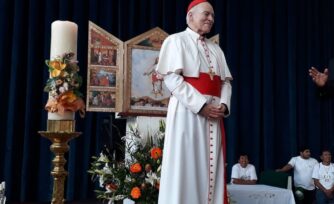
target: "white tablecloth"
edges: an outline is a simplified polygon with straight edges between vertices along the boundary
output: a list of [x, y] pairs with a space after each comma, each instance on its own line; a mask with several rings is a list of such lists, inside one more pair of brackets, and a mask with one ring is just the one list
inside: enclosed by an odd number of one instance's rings
[[294, 196], [292, 191], [287, 189], [279, 188], [266, 185], [240, 185], [230, 184], [232, 185], [227, 185], [227, 189], [230, 197], [230, 203], [233, 204], [295, 204]]

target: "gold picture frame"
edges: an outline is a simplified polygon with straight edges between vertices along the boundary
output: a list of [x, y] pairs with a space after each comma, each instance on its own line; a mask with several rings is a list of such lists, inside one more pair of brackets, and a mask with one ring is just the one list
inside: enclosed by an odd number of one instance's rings
[[219, 42], [220, 38], [219, 40], [219, 34], [217, 34], [213, 36], [210, 38], [211, 41], [219, 45], [220, 41]]
[[158, 77], [154, 69], [154, 68], [158, 61], [158, 58], [161, 46], [168, 34], [161, 29], [156, 27], [132, 39], [125, 42], [125, 52], [124, 81], [124, 108], [122, 114], [135, 115], [162, 116], [166, 116], [170, 93], [164, 84], [161, 78]]

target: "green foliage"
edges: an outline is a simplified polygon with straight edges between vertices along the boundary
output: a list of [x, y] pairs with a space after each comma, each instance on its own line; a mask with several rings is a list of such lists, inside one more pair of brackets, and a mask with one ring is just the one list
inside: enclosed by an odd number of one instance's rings
[[146, 139], [142, 136], [137, 127], [130, 126], [128, 134], [122, 139], [125, 141], [126, 145], [124, 152], [126, 157], [124, 161], [120, 162], [116, 161], [115, 156], [106, 148], [101, 152], [99, 157], [93, 156], [91, 166], [88, 172], [92, 175], [92, 181], [99, 181], [101, 189], [96, 190], [97, 198], [105, 200], [116, 201], [122, 200], [126, 198], [133, 200], [137, 203], [146, 204], [153, 204], [157, 203], [159, 190], [163, 143], [164, 141], [165, 123], [160, 121], [159, 126], [159, 130], [154, 134], [147, 137]]

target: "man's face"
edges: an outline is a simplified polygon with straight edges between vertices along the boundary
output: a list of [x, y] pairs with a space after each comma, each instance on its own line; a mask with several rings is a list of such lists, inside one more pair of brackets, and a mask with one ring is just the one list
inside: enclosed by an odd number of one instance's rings
[[241, 155], [239, 159], [239, 163], [244, 169], [248, 164], [249, 163], [248, 156], [247, 155], [243, 155], [242, 156]]
[[326, 151], [322, 152], [322, 153], [321, 157], [320, 157], [323, 162], [326, 163], [330, 163], [331, 161], [331, 153], [329, 151]]
[[191, 25], [193, 30], [201, 35], [211, 32], [210, 31], [214, 22], [214, 12], [212, 7], [209, 3], [205, 2], [200, 4], [192, 11], [191, 10], [190, 23]]
[[311, 153], [309, 149], [307, 149], [305, 150], [301, 152], [300, 151], [300, 156], [305, 159], [309, 159], [311, 155]]

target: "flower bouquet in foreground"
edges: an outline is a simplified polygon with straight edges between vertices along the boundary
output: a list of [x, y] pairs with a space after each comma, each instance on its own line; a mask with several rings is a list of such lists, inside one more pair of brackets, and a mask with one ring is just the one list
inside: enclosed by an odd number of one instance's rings
[[85, 105], [82, 99], [82, 95], [79, 90], [79, 89], [82, 84], [82, 77], [78, 74], [79, 68], [77, 64], [77, 61], [73, 59], [75, 54], [73, 53], [66, 53], [62, 56], [58, 57], [52, 60], [46, 60], [45, 62], [48, 67], [50, 73], [50, 77], [47, 82], [45, 88], [44, 86], [44, 91], [49, 93], [49, 98], [45, 108], [48, 112], [55, 113], [64, 114], [66, 111], [73, 112], [79, 111], [81, 117], [83, 117], [85, 113]]
[[101, 188], [100, 190], [96, 190], [97, 198], [112, 201], [110, 202], [119, 201], [127, 198], [142, 204], [154, 204], [158, 202], [158, 198], [160, 179], [160, 175], [165, 127], [165, 123], [160, 121], [159, 129], [156, 133], [151, 135], [146, 139], [142, 136], [137, 127], [129, 127], [130, 130], [126, 137], [121, 138], [126, 142], [125, 153], [125, 160], [120, 162], [116, 161], [115, 158], [108, 149], [105, 149], [101, 152], [99, 157], [93, 157], [93, 161], [88, 172], [92, 175], [93, 180], [98, 180]]

